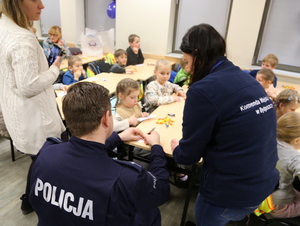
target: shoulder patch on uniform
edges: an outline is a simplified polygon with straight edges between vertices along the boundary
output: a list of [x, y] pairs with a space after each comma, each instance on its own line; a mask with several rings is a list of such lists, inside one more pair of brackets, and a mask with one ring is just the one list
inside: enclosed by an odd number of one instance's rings
[[129, 166], [135, 169], [140, 172], [143, 170], [143, 167], [140, 165], [134, 162], [128, 161], [123, 161], [114, 159], [114, 161], [123, 165]]

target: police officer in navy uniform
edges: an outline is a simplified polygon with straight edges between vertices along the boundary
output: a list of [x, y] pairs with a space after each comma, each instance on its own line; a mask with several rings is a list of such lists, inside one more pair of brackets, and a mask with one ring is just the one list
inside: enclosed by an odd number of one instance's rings
[[[143, 134], [139, 129], [130, 128], [119, 134], [113, 132], [113, 121], [108, 90], [102, 86], [87, 82], [80, 82], [71, 86], [63, 101], [63, 111], [67, 125], [72, 135], [68, 142], [63, 142], [57, 138], [49, 138], [41, 149], [32, 171], [32, 180], [30, 194], [30, 201], [39, 218], [39, 225], [108, 225], [117, 226], [152, 225], [161, 225], [161, 219], [158, 207], [169, 200], [170, 190], [168, 179], [169, 174], [166, 164], [165, 154], [160, 144], [159, 134], [155, 131], [150, 134]], [[151, 159], [149, 172], [136, 163], [119, 161], [113, 158], [113, 149], [124, 141], [138, 140], [142, 138], [151, 146]]]

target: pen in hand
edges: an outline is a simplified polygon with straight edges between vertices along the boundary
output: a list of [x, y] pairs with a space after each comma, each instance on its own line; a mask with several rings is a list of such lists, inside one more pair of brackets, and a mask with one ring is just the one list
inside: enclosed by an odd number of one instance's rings
[[156, 127], [153, 128], [146, 134], [150, 135], [153, 130], [154, 132], [154, 130]]

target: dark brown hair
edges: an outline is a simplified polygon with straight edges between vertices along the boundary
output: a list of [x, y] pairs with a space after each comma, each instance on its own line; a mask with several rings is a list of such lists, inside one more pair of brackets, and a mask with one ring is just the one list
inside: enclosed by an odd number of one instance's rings
[[132, 43], [133, 41], [134, 43], [134, 40], [136, 37], [141, 38], [139, 36], [135, 34], [131, 34], [130, 36], [129, 34], [128, 41]]
[[267, 81], [271, 81], [272, 85], [274, 83], [275, 75], [273, 71], [269, 69], [267, 69], [265, 68], [260, 70], [256, 73], [259, 74], [263, 75], [263, 79]]
[[194, 58], [193, 67], [193, 73], [190, 79], [191, 84], [192, 84], [202, 79], [209, 74], [211, 70], [216, 63], [217, 58], [226, 54], [226, 44], [223, 38], [211, 25], [207, 24], [201, 24], [190, 28], [183, 38], [180, 48], [184, 53], [189, 54]]
[[107, 111], [111, 111], [111, 107], [109, 95], [109, 91], [104, 87], [100, 85], [94, 83], [88, 82], [79, 82], [69, 87], [67, 95], [63, 99], [62, 107], [65, 118], [66, 123], [72, 135], [79, 137], [90, 133], [96, 130], [100, 124], [102, 118]]
[[116, 58], [124, 54], [127, 56], [127, 51], [126, 51], [122, 49], [119, 49], [115, 51], [114, 56]]

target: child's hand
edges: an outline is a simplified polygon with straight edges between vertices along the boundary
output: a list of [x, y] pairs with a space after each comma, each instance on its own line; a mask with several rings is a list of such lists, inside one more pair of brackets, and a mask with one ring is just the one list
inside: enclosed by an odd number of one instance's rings
[[129, 69], [125, 69], [126, 73], [133, 73], [135, 71], [132, 69], [127, 68]]
[[128, 118], [129, 125], [134, 126], [135, 126], [139, 123], [138, 122], [135, 112], [130, 118]]
[[75, 80], [79, 80], [80, 77], [82, 73], [82, 70], [81, 69], [77, 69], [74, 73], [74, 78]]
[[135, 54], [138, 54], [139, 48], [137, 47], [133, 47], [132, 50]]
[[180, 101], [182, 99], [178, 96], [173, 96], [174, 102]]
[[84, 78], [88, 78], [87, 77], [86, 73], [84, 69], [82, 69], [82, 75]]
[[177, 95], [183, 97], [185, 99], [186, 99], [186, 95], [185, 91], [181, 90], [180, 89], [177, 93]]
[[177, 93], [173, 93], [171, 96], [173, 97], [174, 102], [179, 101], [181, 100], [179, 96], [178, 97]]
[[148, 117], [149, 115], [149, 113], [147, 112], [142, 112], [142, 117]]
[[61, 89], [65, 92], [66, 92], [69, 86], [70, 85], [62, 85]]

